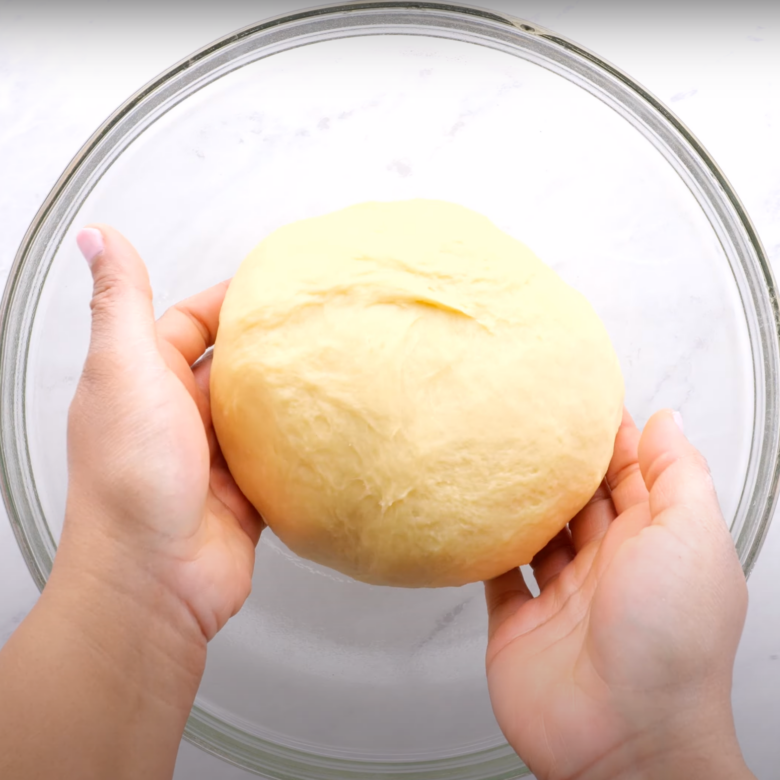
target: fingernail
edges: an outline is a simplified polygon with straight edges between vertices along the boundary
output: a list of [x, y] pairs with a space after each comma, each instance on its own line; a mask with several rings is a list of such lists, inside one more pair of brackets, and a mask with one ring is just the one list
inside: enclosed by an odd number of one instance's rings
[[95, 259], [104, 251], [104, 244], [103, 237], [100, 231], [94, 228], [84, 228], [77, 235], [76, 240], [80, 250], [91, 269]]
[[685, 431], [683, 419], [681, 413], [678, 411], [673, 411], [672, 414], [674, 420], [681, 432], [684, 433]]

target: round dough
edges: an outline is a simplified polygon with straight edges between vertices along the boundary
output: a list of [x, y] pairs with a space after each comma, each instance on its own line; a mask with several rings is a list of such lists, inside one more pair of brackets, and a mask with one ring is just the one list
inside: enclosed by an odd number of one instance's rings
[[418, 200], [388, 203], [368, 203], [282, 227], [259, 244], [244, 261], [229, 288], [222, 308], [211, 376], [213, 422], [225, 457], [238, 485], [282, 541], [297, 554], [369, 583], [413, 587], [454, 586], [493, 577], [528, 561], [587, 503], [605, 474], [621, 418], [624, 389], [619, 364], [605, 329], [588, 302], [522, 245], [484, 217], [462, 207], [438, 201]]

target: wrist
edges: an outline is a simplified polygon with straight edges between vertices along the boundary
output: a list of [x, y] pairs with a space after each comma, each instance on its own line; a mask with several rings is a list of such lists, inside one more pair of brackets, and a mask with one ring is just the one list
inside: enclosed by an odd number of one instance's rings
[[83, 652], [115, 686], [133, 691], [134, 696], [141, 694], [149, 699], [150, 704], [189, 713], [202, 676], [206, 658], [206, 641], [198, 622], [183, 603], [170, 592], [154, 573], [126, 554], [121, 545], [94, 538], [71, 538], [64, 533], [52, 572], [41, 599], [40, 607], [58, 624], [58, 630]]
[[671, 716], [658, 726], [648, 728], [633, 739], [620, 746], [577, 778], [577, 780], [756, 780], [744, 762], [734, 730], [730, 702], [727, 698], [696, 708], [696, 713], [688, 716]]
[[736, 741], [725, 736], [721, 739], [714, 735], [712, 740], [706, 743], [695, 743], [679, 749], [660, 744], [656, 747], [635, 755], [633, 759], [625, 764], [622, 770], [614, 776], [615, 780], [755, 780], [753, 774], [747, 769]]

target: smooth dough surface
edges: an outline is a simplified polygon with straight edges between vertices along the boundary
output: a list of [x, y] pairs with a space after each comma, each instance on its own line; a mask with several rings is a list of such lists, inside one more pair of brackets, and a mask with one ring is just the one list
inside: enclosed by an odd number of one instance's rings
[[605, 328], [588, 302], [524, 246], [475, 212], [441, 201], [418, 200], [367, 204], [284, 226], [260, 243], [244, 261], [229, 287], [221, 313], [211, 376], [212, 413], [220, 445], [238, 485], [282, 541], [298, 554], [369, 583], [413, 587], [455, 586], [492, 577], [531, 559], [589, 500], [605, 474], [621, 418], [624, 389], [618, 361]]

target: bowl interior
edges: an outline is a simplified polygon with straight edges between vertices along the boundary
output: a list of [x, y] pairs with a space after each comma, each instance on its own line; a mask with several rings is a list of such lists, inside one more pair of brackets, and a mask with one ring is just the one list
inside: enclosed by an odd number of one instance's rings
[[[227, 73], [163, 113], [112, 162], [80, 205], [53, 257], [28, 336], [24, 427], [36, 493], [51, 535], [59, 536], [66, 492], [65, 419], [88, 345], [90, 281], [73, 236], [87, 221], [109, 222], [127, 235], [148, 263], [158, 315], [174, 302], [230, 276], [255, 243], [285, 223], [363, 201], [426, 197], [455, 201], [489, 216], [498, 226], [524, 242], [591, 301], [611, 333], [626, 379], [626, 403], [640, 425], [661, 406], [682, 411], [688, 435], [708, 458], [725, 515], [734, 524], [746, 484], [753, 437], [757, 383], [750, 329], [757, 316], [744, 299], [719, 237], [697, 198], [659, 150], [620, 114], [567, 79], [525, 59], [476, 43], [418, 34], [343, 37], [280, 51]], [[244, 609], [213, 642], [197, 704], [217, 730], [229, 727], [252, 750], [372, 762], [378, 767], [464, 757], [505, 745], [490, 709], [483, 671], [486, 623], [481, 587], [412, 591], [367, 586], [296, 557], [266, 530], [259, 546], [253, 593]], [[502, 777], [518, 776], [523, 768], [510, 762]]]

